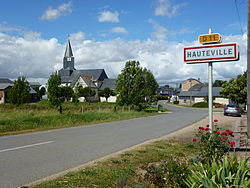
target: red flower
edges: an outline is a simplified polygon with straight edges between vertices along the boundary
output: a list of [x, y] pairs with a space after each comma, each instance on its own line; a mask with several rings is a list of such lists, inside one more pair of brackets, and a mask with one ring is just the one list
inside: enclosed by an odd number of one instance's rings
[[200, 130], [204, 130], [204, 127], [199, 127]]
[[222, 141], [225, 141], [229, 138], [226, 137], [224, 137], [219, 139]]
[[209, 124], [207, 124], [206, 127], [209, 127]]
[[220, 134], [220, 132], [219, 131], [215, 131], [216, 134]]
[[214, 122], [218, 122], [217, 118], [216, 120], [215, 118]]
[[231, 134], [231, 137], [235, 137], [235, 135]]
[[229, 146], [234, 147], [235, 143], [236, 142], [232, 141], [228, 143], [231, 145]]
[[193, 138], [194, 143], [196, 141], [198, 140], [195, 138]]
[[205, 131], [208, 131], [209, 129], [210, 128], [205, 128]]
[[227, 132], [222, 132], [224, 133], [220, 133], [222, 134], [220, 135], [227, 136]]

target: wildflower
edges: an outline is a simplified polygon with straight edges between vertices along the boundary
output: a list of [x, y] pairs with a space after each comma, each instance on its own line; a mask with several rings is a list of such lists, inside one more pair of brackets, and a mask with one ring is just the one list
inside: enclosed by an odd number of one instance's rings
[[217, 118], [216, 120], [215, 118], [214, 122], [218, 122]]
[[232, 141], [228, 143], [231, 145], [229, 146], [234, 147], [235, 143], [236, 142]]
[[209, 124], [207, 124], [206, 127], [209, 127]]
[[220, 134], [220, 132], [219, 131], [215, 131], [216, 134]]
[[195, 138], [193, 138], [193, 141], [196, 142], [198, 140]]
[[200, 130], [204, 130], [206, 128], [202, 127], [199, 127]]
[[209, 129], [210, 128], [205, 128], [205, 131], [208, 131]]

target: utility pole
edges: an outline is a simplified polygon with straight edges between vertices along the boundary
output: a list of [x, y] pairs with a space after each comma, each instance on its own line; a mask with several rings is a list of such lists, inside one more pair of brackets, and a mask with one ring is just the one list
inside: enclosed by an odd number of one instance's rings
[[250, 138], [250, 0], [248, 0], [248, 19], [247, 36], [247, 122], [248, 138]]

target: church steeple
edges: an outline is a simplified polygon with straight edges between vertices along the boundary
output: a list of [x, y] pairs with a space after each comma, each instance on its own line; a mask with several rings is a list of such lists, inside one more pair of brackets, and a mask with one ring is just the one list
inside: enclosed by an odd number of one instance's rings
[[68, 39], [68, 40], [64, 56], [63, 61], [63, 69], [71, 70], [75, 70], [74, 65], [74, 59], [72, 50], [69, 38]]
[[69, 38], [68, 41], [66, 48], [64, 57], [73, 57], [73, 54], [70, 42]]

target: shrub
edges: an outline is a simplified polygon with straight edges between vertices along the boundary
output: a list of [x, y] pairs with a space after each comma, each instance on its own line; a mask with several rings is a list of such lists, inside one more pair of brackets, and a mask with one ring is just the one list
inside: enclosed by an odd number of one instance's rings
[[179, 101], [174, 101], [173, 104], [179, 104]]
[[193, 104], [192, 107], [205, 108], [209, 107], [208, 106], [208, 103], [206, 102], [200, 102]]
[[[206, 127], [199, 127], [196, 136], [198, 138], [194, 138], [193, 141], [197, 142], [200, 144], [201, 150], [199, 158], [203, 161], [211, 160], [211, 157], [215, 157], [219, 160], [225, 153], [225, 152], [229, 150], [229, 148], [234, 146], [235, 142], [230, 141], [229, 139], [234, 136], [232, 131], [228, 130], [221, 132], [220, 127], [219, 129], [216, 123], [214, 126], [214, 131], [212, 132], [211, 133], [209, 125], [206, 125]], [[214, 119], [215, 123], [219, 121]]]
[[207, 163], [205, 163], [205, 164], [201, 162], [194, 164], [195, 165], [191, 175], [189, 175], [189, 176], [185, 182], [188, 187], [198, 188], [199, 187], [209, 188], [214, 187], [240, 187], [245, 188], [250, 187], [250, 169], [248, 166], [248, 160], [242, 160], [238, 161], [236, 155], [234, 157], [230, 157], [226, 156], [221, 160], [216, 159], [218, 158], [213, 158], [212, 162], [211, 164]]

